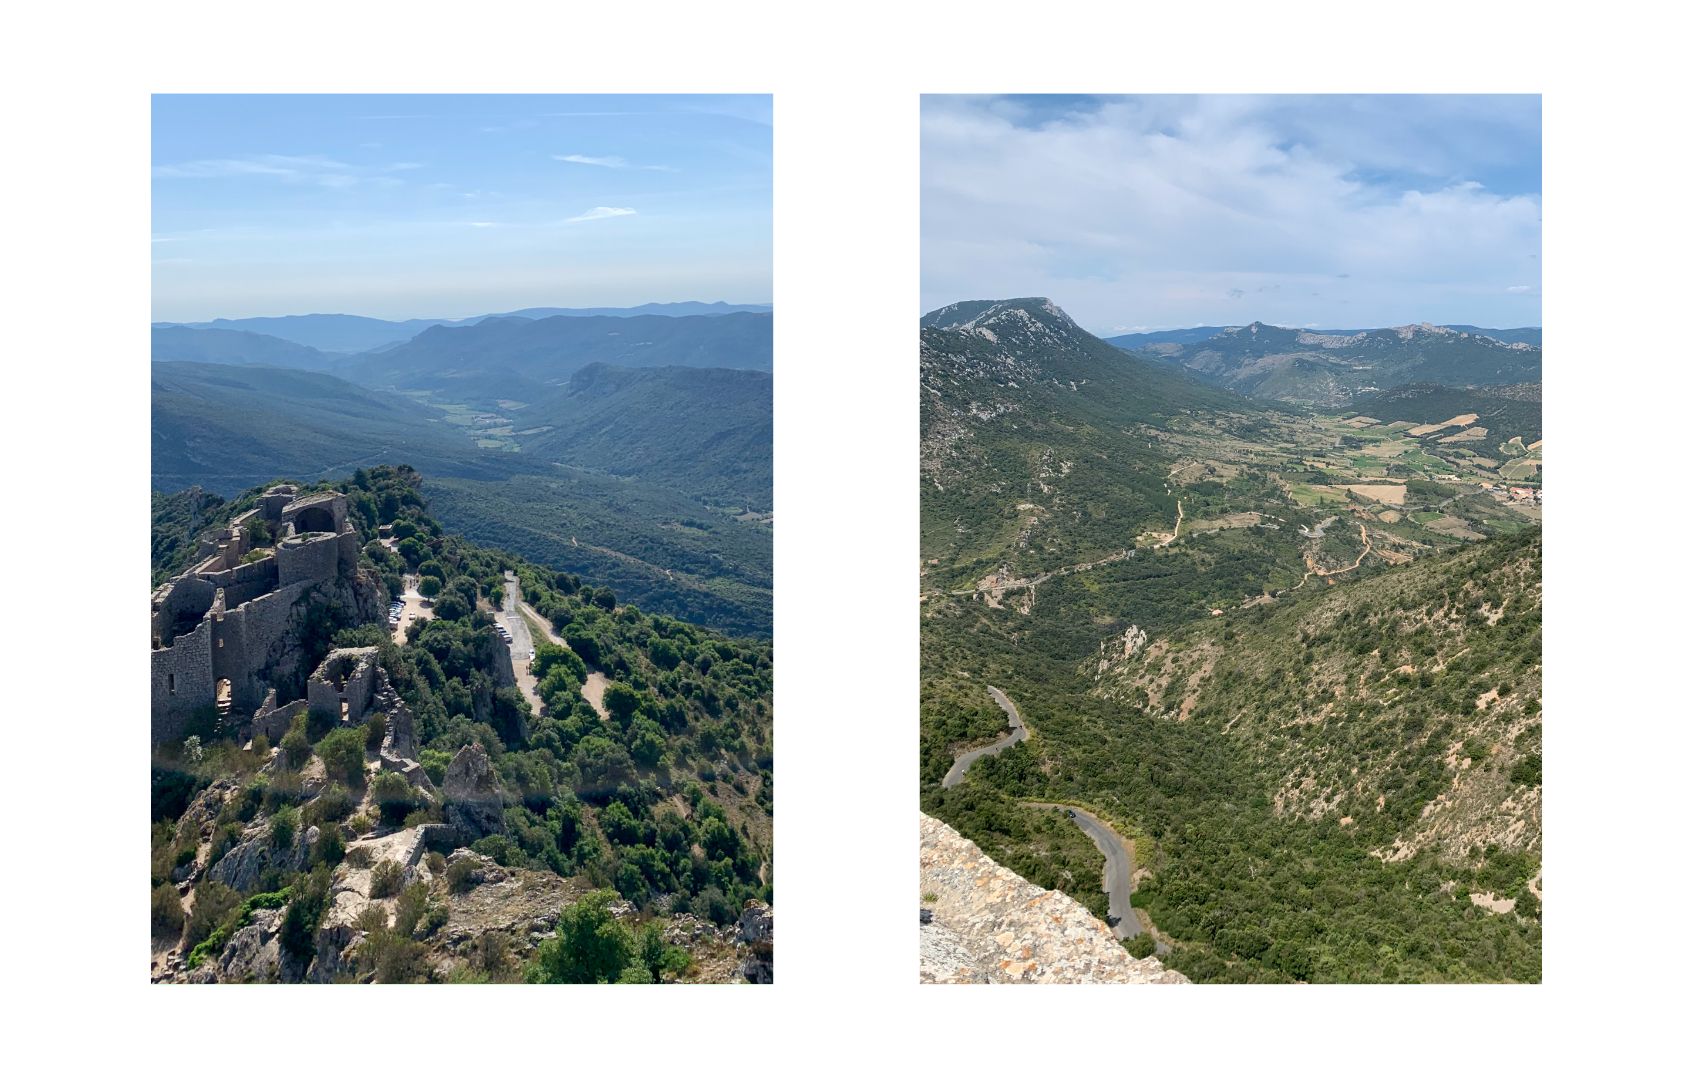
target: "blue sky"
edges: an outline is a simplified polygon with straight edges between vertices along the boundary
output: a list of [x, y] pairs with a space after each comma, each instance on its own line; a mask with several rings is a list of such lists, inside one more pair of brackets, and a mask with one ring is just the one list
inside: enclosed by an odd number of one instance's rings
[[1538, 95], [975, 97], [924, 97], [922, 122], [923, 310], [964, 299], [1047, 295], [1090, 330], [1106, 334], [1257, 320], [1291, 326], [1362, 328], [1424, 321], [1506, 327], [1540, 324], [1541, 111]]
[[681, 300], [768, 302], [771, 297], [771, 102], [768, 96], [415, 95], [159, 95], [153, 99], [153, 318], [162, 322], [335, 311], [383, 317], [459, 317], [529, 306], [618, 306]]

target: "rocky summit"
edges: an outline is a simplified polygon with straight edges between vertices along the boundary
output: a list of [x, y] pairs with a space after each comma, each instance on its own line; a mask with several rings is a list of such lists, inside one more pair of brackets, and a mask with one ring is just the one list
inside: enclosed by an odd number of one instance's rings
[[921, 816], [921, 886], [927, 915], [921, 927], [920, 980], [924, 983], [1068, 983], [1186, 984], [1189, 978], [1167, 968], [1156, 958], [1134, 959], [1115, 938], [1108, 926], [1063, 892], [1040, 888], [993, 861], [976, 845], [940, 821], [926, 815]]

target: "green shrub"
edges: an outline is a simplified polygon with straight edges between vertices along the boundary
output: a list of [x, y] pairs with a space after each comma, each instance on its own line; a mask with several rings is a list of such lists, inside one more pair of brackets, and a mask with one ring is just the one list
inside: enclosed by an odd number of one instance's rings
[[390, 860], [384, 860], [376, 865], [371, 873], [370, 898], [386, 898], [399, 894], [404, 877], [404, 871], [400, 863]]
[[1134, 958], [1145, 958], [1150, 956], [1155, 952], [1156, 946], [1154, 939], [1149, 933], [1144, 932], [1122, 941], [1123, 946]]
[[338, 826], [327, 825], [320, 828], [319, 837], [311, 851], [311, 862], [314, 866], [321, 864], [332, 868], [340, 863], [345, 855], [345, 841]]
[[462, 893], [470, 890], [475, 886], [477, 866], [469, 857], [460, 859], [449, 864], [446, 871], [446, 876], [449, 889], [455, 893]]
[[292, 806], [285, 806], [277, 811], [270, 819], [270, 836], [273, 847], [280, 849], [285, 849], [293, 845], [300, 823], [300, 812]]
[[187, 918], [183, 945], [190, 950], [209, 937], [226, 916], [239, 907], [240, 899], [236, 892], [217, 881], [205, 880], [195, 888], [193, 906]]
[[342, 727], [331, 732], [318, 743], [316, 751], [324, 763], [327, 775], [350, 785], [362, 785], [364, 777], [365, 744], [363, 731], [355, 727]]
[[308, 826], [320, 826], [329, 822], [342, 820], [348, 816], [355, 806], [356, 802], [347, 787], [338, 783], [332, 783], [305, 807], [302, 817]]
[[162, 883], [153, 889], [151, 899], [151, 922], [153, 934], [161, 938], [171, 938], [179, 935], [184, 927], [185, 915], [181, 901], [174, 886], [167, 883]]
[[405, 779], [395, 772], [385, 770], [379, 773], [371, 785], [371, 795], [377, 806], [383, 821], [390, 825], [399, 825], [419, 804], [418, 796], [414, 788]]
[[284, 735], [280, 744], [285, 763], [291, 769], [300, 769], [311, 757], [311, 745], [303, 728], [297, 725]]

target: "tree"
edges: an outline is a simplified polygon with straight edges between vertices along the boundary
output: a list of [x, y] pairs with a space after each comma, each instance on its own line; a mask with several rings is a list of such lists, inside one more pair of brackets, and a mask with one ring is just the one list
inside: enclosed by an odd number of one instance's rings
[[610, 908], [618, 898], [615, 891], [598, 889], [562, 912], [557, 937], [542, 944], [533, 963], [525, 973], [528, 983], [615, 983], [638, 958], [637, 943], [631, 930], [617, 921]]
[[441, 579], [432, 575], [426, 575], [419, 578], [418, 590], [421, 595], [432, 599], [440, 595], [444, 584]]
[[621, 682], [613, 682], [606, 688], [603, 698], [604, 705], [609, 713], [621, 725], [626, 724], [640, 705], [640, 698], [633, 689]]

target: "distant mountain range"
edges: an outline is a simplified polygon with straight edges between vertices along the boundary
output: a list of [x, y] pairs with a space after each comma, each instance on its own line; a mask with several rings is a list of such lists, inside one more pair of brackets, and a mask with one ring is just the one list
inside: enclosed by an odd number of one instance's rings
[[255, 366], [263, 366], [320, 371], [333, 369], [342, 361], [342, 357], [329, 355], [315, 348], [277, 337], [248, 331], [178, 326], [155, 326], [152, 330], [152, 357], [155, 362], [195, 362]]
[[744, 633], [769, 634], [770, 614], [772, 314], [737, 310], [719, 314], [545, 315], [535, 310], [458, 325], [430, 324], [405, 342], [355, 355], [330, 352], [268, 334], [212, 327], [162, 326], [153, 328], [153, 486], [160, 492], [196, 486], [225, 497], [276, 478], [314, 480], [377, 464], [410, 464], [426, 476], [443, 518], [460, 534], [487, 539], [563, 570], [591, 574], [649, 609]]
[[509, 317], [489, 319], [464, 327], [434, 326], [403, 344], [349, 360], [342, 373], [352, 381], [385, 388], [440, 391], [461, 400], [496, 401], [501, 399], [531, 401], [565, 383], [572, 374], [593, 362], [628, 367], [687, 366], [770, 371], [772, 364], [772, 315], [742, 312], [716, 316], [559, 316], [536, 319]]
[[1541, 350], [1538, 344], [1505, 341], [1489, 333], [1504, 332], [1538, 336], [1538, 330], [1472, 332], [1468, 329], [1426, 324], [1345, 332], [1322, 332], [1253, 323], [1247, 326], [1227, 327], [1196, 341], [1147, 341], [1151, 335], [1111, 338], [1108, 344], [1179, 367], [1202, 380], [1252, 397], [1331, 408], [1343, 407], [1360, 395], [1414, 383], [1460, 386], [1505, 385], [1540, 381]]
[[[1216, 336], [1226, 330], [1243, 328], [1238, 326], [1200, 326], [1188, 328], [1126, 334], [1104, 338], [1107, 342], [1124, 349], [1134, 350], [1157, 344], [1195, 344]], [[1457, 324], [1447, 324], [1439, 327], [1491, 338], [1507, 343], [1520, 343], [1541, 346], [1541, 327], [1524, 327], [1505, 329], [1488, 328]], [[1349, 336], [1371, 331], [1367, 329], [1311, 329], [1310, 333], [1334, 336]]]
[[492, 318], [515, 318], [536, 319], [554, 317], [714, 316], [737, 313], [772, 313], [772, 305], [687, 301], [671, 303], [650, 303], [627, 308], [607, 307], [582, 308], [536, 307], [459, 319], [415, 319], [396, 321], [345, 314], [315, 314], [216, 320], [190, 323], [154, 322], [154, 328], [182, 328], [234, 331], [267, 335], [324, 352], [353, 354], [401, 343], [434, 326], [468, 326]]

